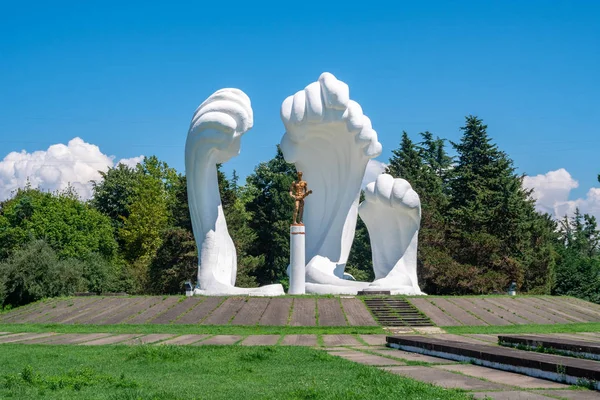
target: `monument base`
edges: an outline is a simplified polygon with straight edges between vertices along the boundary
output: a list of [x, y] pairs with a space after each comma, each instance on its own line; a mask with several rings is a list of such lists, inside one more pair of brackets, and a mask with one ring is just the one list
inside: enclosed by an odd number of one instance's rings
[[305, 233], [305, 229], [304, 225], [296, 224], [290, 225], [290, 279], [289, 294], [305, 294]]
[[391, 295], [391, 291], [389, 290], [370, 290], [367, 289], [356, 292], [358, 293], [356, 294], [360, 296], [371, 295]]

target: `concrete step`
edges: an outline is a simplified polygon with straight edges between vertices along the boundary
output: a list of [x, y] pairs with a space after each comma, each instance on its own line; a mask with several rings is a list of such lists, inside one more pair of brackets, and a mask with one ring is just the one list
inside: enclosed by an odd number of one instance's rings
[[502, 346], [515, 347], [519, 348], [523, 347], [527, 350], [550, 352], [558, 353], [563, 355], [596, 360], [600, 360], [600, 343], [581, 340], [563, 338], [548, 336], [526, 335], [498, 335], [499, 342]]
[[386, 340], [389, 346], [403, 350], [459, 361], [465, 361], [492, 368], [520, 373], [526, 375], [574, 385], [583, 385], [600, 390], [600, 362], [550, 354], [545, 354], [497, 346], [470, 343], [423, 336], [388, 336]]

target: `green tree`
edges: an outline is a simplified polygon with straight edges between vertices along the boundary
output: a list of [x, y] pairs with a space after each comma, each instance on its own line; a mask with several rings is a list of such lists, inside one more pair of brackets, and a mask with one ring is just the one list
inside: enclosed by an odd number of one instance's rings
[[540, 214], [535, 211], [529, 211], [529, 217], [524, 221], [527, 225], [527, 237], [528, 241], [522, 254], [523, 262], [526, 267], [524, 273], [524, 278], [521, 290], [526, 291], [532, 294], [550, 294], [555, 283], [556, 277], [556, 267], [557, 253], [556, 249], [557, 237], [557, 225], [555, 220], [548, 214]]
[[119, 164], [113, 168], [109, 168], [106, 172], [99, 171], [102, 178], [100, 181], [92, 181], [93, 189], [93, 195], [90, 204], [96, 209], [111, 219], [112, 223], [116, 230], [120, 229], [123, 225], [124, 220], [129, 216], [128, 206], [130, 205], [134, 192], [135, 187], [140, 175], [138, 171], [123, 164]]
[[123, 226], [119, 231], [119, 235], [122, 246], [122, 255], [129, 264], [135, 285], [134, 292], [143, 293], [148, 287], [148, 269], [149, 265], [162, 243], [163, 232], [168, 226], [169, 217], [167, 197], [161, 181], [150, 175], [143, 175], [137, 181], [131, 203], [127, 207], [129, 215], [124, 221]]
[[586, 214], [582, 215], [577, 209], [573, 218], [564, 217], [560, 224], [560, 235], [557, 244], [558, 260], [556, 268], [556, 279], [553, 289], [553, 294], [574, 296], [593, 302], [600, 303], [600, 252], [598, 246], [600, 235], [595, 218]]
[[88, 205], [80, 201], [71, 189], [57, 193], [42, 192], [37, 189], [26, 188], [18, 190], [13, 198], [3, 202], [0, 206], [0, 259], [5, 258], [15, 249], [34, 239], [43, 239], [55, 250], [60, 258], [75, 257], [73, 258], [84, 259], [94, 252], [109, 260], [114, 260], [117, 254], [118, 247], [114, 237], [113, 230], [110, 219]]
[[263, 254], [251, 255], [252, 250], [255, 245], [258, 235], [250, 226], [252, 218], [252, 213], [245, 209], [248, 199], [244, 189], [239, 190], [240, 196], [236, 198], [234, 202], [231, 206], [224, 210], [230, 235], [235, 245], [237, 256], [237, 267], [236, 286], [243, 287], [257, 287], [256, 277], [258, 269], [264, 265], [265, 257]]
[[407, 132], [403, 131], [399, 148], [392, 151], [392, 156], [386, 169], [386, 173], [390, 174], [395, 178], [401, 178], [406, 180], [411, 183], [419, 181], [421, 174], [423, 162], [418, 149], [412, 140], [408, 136]]
[[169, 209], [172, 209], [174, 201], [176, 201], [175, 196], [175, 189], [180, 180], [179, 175], [175, 169], [171, 167], [169, 167], [167, 163], [158, 159], [155, 155], [144, 158], [143, 162], [136, 165], [136, 169], [145, 176], [151, 177], [158, 181], [162, 184], [162, 188]]
[[285, 161], [281, 151], [278, 146], [276, 156], [268, 162], [259, 164], [247, 179], [248, 200], [246, 204], [246, 209], [251, 215], [248, 225], [256, 235], [256, 239], [248, 254], [255, 257], [260, 257], [264, 255], [264, 264], [253, 272], [258, 284], [269, 284], [285, 279], [287, 267], [289, 263], [289, 226], [293, 208], [293, 201], [289, 194], [290, 187], [296, 176], [295, 167]]
[[458, 159], [449, 181], [449, 209], [448, 218], [451, 232], [449, 236], [452, 255], [458, 263], [476, 266], [478, 273], [470, 290], [481, 293], [504, 290], [510, 281], [516, 281], [519, 286], [523, 284], [526, 273], [528, 257], [526, 253], [531, 253], [531, 217], [533, 213], [533, 201], [530, 196], [531, 192], [522, 188], [522, 177], [515, 174], [512, 162], [504, 152], [500, 151], [487, 134], [487, 126], [476, 116], [468, 116], [465, 126], [461, 128], [463, 135], [459, 143], [452, 143], [458, 155]]
[[[464, 281], [463, 271], [467, 271], [469, 267], [464, 268], [452, 259], [446, 244], [445, 234], [448, 228], [446, 216], [449, 202], [448, 189], [448, 176], [453, 160], [446, 152], [444, 140], [427, 131], [420, 134], [422, 138], [422, 142], [418, 144], [417, 148], [423, 163], [417, 181], [413, 182], [413, 187], [418, 193], [421, 200], [422, 212], [421, 224], [419, 236], [418, 263], [418, 272], [422, 290], [428, 293], [438, 293], [446, 291], [450, 288], [456, 288], [459, 283]], [[455, 282], [456, 278], [460, 282]]]
[[[388, 173], [407, 180], [420, 197], [422, 214], [419, 238], [418, 271], [421, 288], [428, 293], [437, 293], [444, 290], [444, 286], [453, 280], [446, 273], [460, 271], [460, 268], [450, 268], [452, 258], [446, 247], [445, 233], [447, 229], [445, 215], [447, 211], [448, 201], [447, 176], [451, 166], [452, 160], [445, 150], [445, 141], [427, 131], [420, 134], [423, 142], [416, 144], [403, 132], [399, 148], [394, 150], [389, 162]], [[450, 287], [456, 287], [453, 283]]]
[[182, 294], [184, 290], [184, 284], [187, 280], [194, 282], [196, 278], [198, 262], [198, 257], [193, 236], [190, 231], [178, 227], [166, 229], [163, 235], [164, 238], [153, 259], [149, 267], [149, 287], [151, 292], [155, 294]]

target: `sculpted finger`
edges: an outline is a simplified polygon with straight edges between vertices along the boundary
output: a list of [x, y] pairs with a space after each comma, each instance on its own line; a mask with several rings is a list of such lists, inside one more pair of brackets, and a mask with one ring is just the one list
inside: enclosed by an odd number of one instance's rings
[[344, 110], [347, 108], [349, 99], [349, 88], [347, 84], [338, 80], [330, 73], [324, 72], [319, 78], [319, 82], [321, 86], [322, 93], [325, 105], [325, 107], [337, 110]]

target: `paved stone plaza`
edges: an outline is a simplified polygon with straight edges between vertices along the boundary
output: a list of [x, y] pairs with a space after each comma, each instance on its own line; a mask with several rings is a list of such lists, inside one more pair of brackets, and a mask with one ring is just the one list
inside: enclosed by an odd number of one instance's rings
[[[120, 324], [183, 324], [257, 326], [378, 326], [377, 322], [363, 302], [357, 298], [316, 298], [204, 297], [183, 298], [179, 296], [94, 297], [50, 300], [19, 308], [0, 316], [0, 323], [87, 324], [101, 325]], [[600, 322], [600, 305], [566, 297], [532, 296], [511, 298], [507, 296], [481, 297], [428, 297], [407, 298], [411, 303], [437, 326], [492, 326], [534, 324], [562, 324], [592, 322]]]
[[515, 297], [503, 296], [479, 297], [474, 296], [456, 297], [429, 297], [409, 298], [410, 302], [426, 315], [438, 326], [458, 326], [462, 325], [477, 326], [494, 326], [532, 324], [562, 324], [592, 322], [600, 322], [600, 305], [568, 297], [538, 296]]
[[77, 297], [70, 299], [51, 300], [20, 308], [0, 316], [0, 323], [71, 324], [90, 324], [99, 325], [122, 324], [199, 324], [203, 325], [274, 326], [377, 326], [377, 323], [363, 302], [355, 298], [272, 298], [250, 297], [203, 297], [159, 296], [145, 297]]

